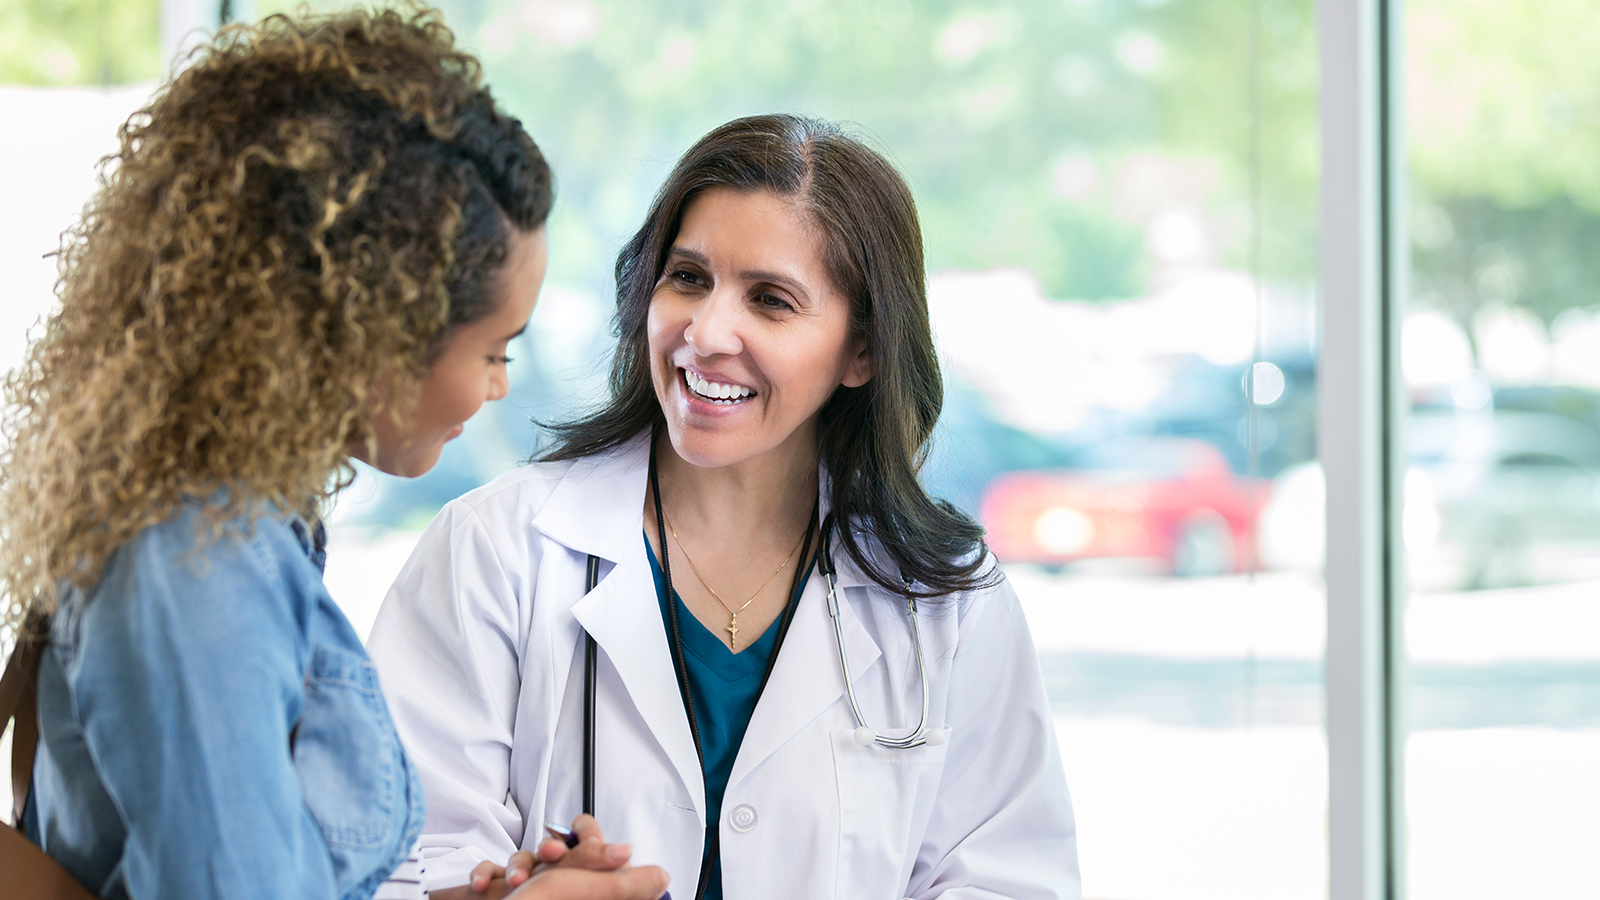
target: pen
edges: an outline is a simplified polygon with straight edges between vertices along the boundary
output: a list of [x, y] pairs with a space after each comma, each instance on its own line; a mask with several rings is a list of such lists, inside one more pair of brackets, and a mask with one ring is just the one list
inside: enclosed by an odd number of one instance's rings
[[[551, 838], [562, 841], [568, 849], [575, 848], [579, 841], [577, 834], [571, 829], [553, 822], [545, 822], [543, 826]], [[660, 900], [671, 900], [670, 892], [663, 894]]]
[[545, 830], [552, 838], [563, 842], [568, 849], [576, 847], [579, 842], [579, 837], [573, 830], [559, 824], [547, 821], [544, 825]]

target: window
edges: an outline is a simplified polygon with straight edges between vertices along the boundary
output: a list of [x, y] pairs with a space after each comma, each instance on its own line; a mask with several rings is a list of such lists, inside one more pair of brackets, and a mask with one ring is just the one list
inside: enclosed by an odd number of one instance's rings
[[901, 166], [918, 197], [928, 250], [930, 303], [947, 375], [947, 407], [925, 475], [931, 489], [979, 517], [1026, 606], [1045, 670], [1079, 820], [1086, 895], [1123, 898], [1321, 898], [1327, 878], [1321, 672], [1324, 611], [1317, 467], [1317, 83], [1314, 9], [1309, 0], [939, 4], [813, 0], [666, 4], [615, 0], [537, 0], [446, 6], [464, 41], [483, 52], [490, 82], [546, 149], [559, 175], [561, 196], [551, 227], [552, 269], [512, 399], [487, 412], [448, 450], [438, 472], [413, 484], [372, 483], [365, 505], [347, 502], [328, 577], [338, 597], [374, 594], [349, 560], [404, 557], [404, 531], [380, 536], [369, 522], [423, 523], [443, 501], [515, 464], [534, 447], [527, 418], [555, 419], [603, 383], [611, 260], [673, 160], [701, 133], [735, 115], [783, 109], [855, 122]]
[[[548, 285], [512, 370], [513, 396], [481, 413], [429, 477], [406, 483], [362, 477], [339, 501], [328, 581], [360, 630], [369, 625], [385, 582], [440, 504], [516, 465], [537, 449], [537, 429], [592, 400], [603, 383], [612, 258], [675, 157], [707, 128], [739, 114], [784, 109], [858, 123], [906, 172], [923, 214], [935, 330], [946, 360], [947, 406], [925, 475], [931, 488], [979, 517], [1024, 601], [1039, 648], [1077, 811], [1089, 898], [1586, 896], [1600, 885], [1586, 849], [1600, 839], [1599, 706], [1594, 585], [1600, 566], [1600, 262], [1595, 16], [1578, 0], [1524, 6], [1444, 0], [1069, 0], [959, 3], [903, 0], [447, 0], [443, 10], [510, 110], [529, 124], [560, 176]], [[0, 223], [9, 302], [0, 308], [0, 368], [16, 364], [24, 332], [48, 306], [54, 241], [93, 189], [93, 167], [203, 7], [254, 17], [298, 6], [283, 0], [223, 4], [22, 0], [4, 38], [0, 117], [29, 140], [0, 144], [0, 165], [16, 173]]]
[[1407, 583], [1404, 772], [1407, 891], [1413, 900], [1485, 896], [1588, 896], [1600, 891], [1600, 875], [1586, 850], [1600, 840], [1600, 776], [1588, 762], [1600, 748], [1600, 644], [1593, 640], [1600, 614], [1600, 358], [1590, 350], [1598, 335], [1595, 241], [1600, 237], [1600, 157], [1594, 153], [1595, 74], [1593, 10], [1557, 2], [1521, 12], [1454, 0], [1410, 0], [1404, 16], [1405, 103], [1409, 289], [1401, 299], [1401, 365], [1410, 417], [1406, 426], [1404, 540]]
[[[484, 411], [430, 475], [413, 483], [363, 478], [339, 501], [327, 582], [361, 630], [368, 626], [388, 578], [441, 503], [519, 464], [537, 445], [529, 419], [556, 420], [593, 397], [604, 376], [612, 258], [675, 157], [709, 127], [740, 114], [784, 109], [857, 123], [906, 173], [922, 210], [935, 329], [947, 363], [947, 406], [925, 475], [931, 488], [982, 519], [1026, 605], [1052, 698], [1080, 827], [1086, 892], [1092, 897], [1322, 897], [1327, 876], [1320, 667], [1323, 609], [1316, 459], [1317, 87], [1314, 10], [1310, 0], [923, 4], [904, 0], [662, 3], [640, 0], [446, 2], [447, 20], [482, 58], [498, 95], [540, 141], [560, 176], [550, 276], [525, 345], [512, 352], [513, 397]], [[90, 161], [110, 148], [115, 125], [149, 93], [147, 82], [100, 100], [97, 90], [5, 93], [8, 121], [52, 122], [70, 107], [86, 131], [54, 219], [35, 223], [15, 244], [37, 257], [90, 191]], [[96, 47], [91, 30], [62, 38], [88, 60]], [[44, 140], [19, 167], [43, 167], [56, 151]], [[256, 0], [253, 16], [295, 5]], [[48, 268], [31, 291], [47, 303]]]

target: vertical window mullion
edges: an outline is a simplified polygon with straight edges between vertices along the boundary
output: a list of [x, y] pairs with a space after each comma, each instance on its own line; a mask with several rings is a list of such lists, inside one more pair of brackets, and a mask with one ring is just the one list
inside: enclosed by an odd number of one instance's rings
[[1326, 480], [1327, 644], [1325, 662], [1326, 721], [1329, 756], [1329, 851], [1331, 900], [1389, 900], [1403, 895], [1402, 857], [1397, 853], [1401, 799], [1396, 702], [1400, 657], [1396, 654], [1401, 602], [1399, 519], [1403, 477], [1394, 448], [1399, 410], [1394, 290], [1403, 272], [1404, 256], [1394, 251], [1402, 172], [1394, 60], [1396, 0], [1319, 0], [1321, 134], [1319, 451]]

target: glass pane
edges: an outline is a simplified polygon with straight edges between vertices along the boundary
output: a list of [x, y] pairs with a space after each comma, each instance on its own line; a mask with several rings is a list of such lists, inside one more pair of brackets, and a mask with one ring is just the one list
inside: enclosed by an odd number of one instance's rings
[[1600, 891], [1600, 873], [1589, 850], [1600, 840], [1600, 774], [1591, 763], [1600, 748], [1600, 643], [1594, 641], [1600, 613], [1600, 333], [1600, 265], [1594, 251], [1600, 232], [1595, 45], [1600, 33], [1592, 8], [1582, 3], [1544, 3], [1514, 8], [1458, 0], [1410, 0], [1405, 21], [1412, 289], [1404, 312], [1402, 362], [1412, 409], [1406, 436], [1404, 537], [1411, 592], [1406, 620], [1411, 731], [1405, 745], [1410, 895], [1414, 900], [1490, 896], [1592, 896]]
[[[1042, 655], [1078, 815], [1086, 895], [1104, 898], [1321, 898], [1325, 891], [1325, 755], [1321, 724], [1320, 480], [1315, 465], [1315, 40], [1311, 0], [1116, 3], [1105, 0], [983, 5], [827, 0], [674, 3], [535, 0], [451, 7], [465, 39], [484, 51], [490, 80], [548, 150], [561, 178], [550, 289], [536, 316], [514, 400], [501, 405], [452, 447], [440, 472], [414, 484], [373, 486], [371, 513], [352, 513], [342, 538], [347, 557], [398, 566], [407, 539], [371, 522], [421, 523], [441, 501], [513, 464], [532, 447], [526, 417], [554, 418], [601, 383], [611, 258], [677, 154], [707, 128], [736, 115], [783, 108], [857, 122], [888, 149], [916, 190], [927, 240], [932, 311], [949, 378], [946, 414], [925, 477], [936, 492], [980, 516], [1024, 601]], [[337, 563], [329, 573], [349, 599], [373, 580]], [[1258, 362], [1255, 409], [1247, 402], [1245, 374]]]
[[[336, 508], [327, 582], [363, 633], [422, 527], [444, 502], [516, 466], [538, 446], [532, 420], [559, 420], [603, 389], [613, 257], [676, 156], [708, 128], [737, 115], [785, 109], [858, 123], [905, 171], [923, 214], [934, 324], [946, 364], [946, 410], [925, 475], [931, 489], [979, 517], [1025, 605], [1047, 680], [1078, 820], [1086, 897], [1125, 900], [1318, 900], [1326, 894], [1326, 756], [1322, 725], [1321, 475], [1315, 463], [1317, 73], [1313, 0], [1074, 0], [976, 5], [902, 0], [458, 0], [443, 7], [465, 43], [483, 54], [489, 81], [545, 148], [558, 173], [560, 198], [551, 226], [552, 269], [530, 332], [512, 352], [512, 396], [477, 417], [428, 476], [408, 483], [362, 475]], [[62, 104], [13, 112], [5, 121], [54, 122]], [[34, 227], [27, 244], [47, 251], [65, 219]], [[56, 188], [70, 211], [88, 194], [89, 183], [64, 180]], [[106, 136], [141, 97], [131, 96], [93, 132]], [[300, 4], [255, 0], [259, 16]]]

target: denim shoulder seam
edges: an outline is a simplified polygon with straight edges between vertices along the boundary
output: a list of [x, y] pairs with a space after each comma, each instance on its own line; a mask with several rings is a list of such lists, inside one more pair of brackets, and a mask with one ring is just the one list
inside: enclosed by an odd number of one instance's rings
[[[288, 596], [289, 592], [280, 574], [278, 555], [272, 547], [270, 539], [261, 526], [265, 523], [289, 530], [289, 526], [282, 520], [270, 517], [263, 517], [250, 522], [247, 526], [252, 532], [241, 536], [257, 568], [266, 579], [271, 592], [280, 596]], [[289, 537], [299, 543], [291, 531]]]

